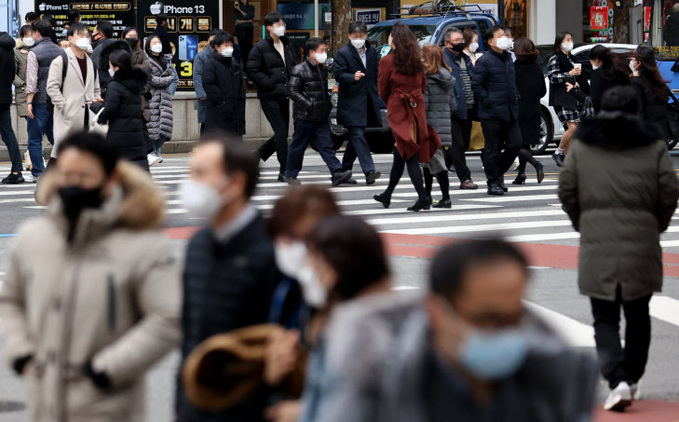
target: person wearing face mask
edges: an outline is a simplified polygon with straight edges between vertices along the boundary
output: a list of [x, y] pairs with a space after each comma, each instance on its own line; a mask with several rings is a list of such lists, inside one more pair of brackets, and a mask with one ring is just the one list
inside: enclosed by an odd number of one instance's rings
[[504, 195], [508, 190], [504, 182], [504, 175], [517, 157], [523, 143], [518, 121], [520, 96], [517, 89], [514, 65], [511, 56], [508, 52], [512, 45], [511, 39], [507, 37], [503, 28], [499, 26], [494, 26], [487, 31], [486, 38], [491, 48], [488, 52], [478, 59], [472, 74], [472, 86], [478, 106], [478, 116], [481, 122], [485, 143], [483, 159], [484, 169], [487, 177], [488, 195]]
[[[15, 101], [17, 109], [17, 116], [28, 120], [27, 105], [26, 82], [27, 59], [28, 53], [35, 43], [33, 36], [33, 27], [30, 25], [25, 25], [20, 28], [19, 36], [16, 40], [16, 47], [14, 51], [15, 65], [15, 74], [13, 82], [15, 89]], [[20, 174], [12, 172], [12, 174], [6, 182], [20, 183], [23, 178]], [[19, 161], [22, 159], [19, 155]]]
[[[56, 153], [59, 143], [73, 133], [89, 129], [91, 114], [88, 106], [95, 102], [101, 102], [98, 74], [94, 63], [85, 53], [87, 47], [90, 43], [90, 32], [84, 24], [75, 24], [70, 27], [68, 34], [68, 40], [71, 44], [71, 49], [65, 50], [66, 60], [58, 58], [53, 61], [50, 67], [47, 83], [47, 92], [54, 106], [54, 137], [55, 143], [50, 160], [56, 159]], [[65, 77], [64, 74], [64, 66], [66, 66]]]
[[668, 110], [667, 108], [670, 91], [668, 86], [659, 71], [655, 58], [655, 51], [647, 46], [638, 46], [629, 66], [634, 69], [631, 80], [631, 84], [637, 91], [642, 101], [642, 113], [643, 119], [647, 122], [654, 123], [660, 132], [662, 139], [667, 139], [669, 133]]
[[598, 382], [595, 363], [589, 355], [572, 347], [538, 316], [526, 309], [523, 301], [528, 283], [528, 259], [513, 245], [499, 239], [459, 241], [443, 248], [434, 259], [429, 270], [429, 292], [423, 296], [392, 293], [371, 297], [337, 312], [328, 330], [327, 367], [342, 374], [333, 392], [322, 400], [322, 422], [358, 421], [387, 422], [440, 422], [453, 420], [457, 422], [574, 421], [591, 421], [593, 416]]
[[0, 336], [3, 340], [3, 354], [13, 369], [31, 387], [27, 399], [33, 421], [54, 421], [57, 415], [68, 415], [68, 421], [145, 421], [146, 373], [180, 342], [181, 291], [180, 270], [173, 243], [160, 231], [164, 218], [164, 197], [147, 173], [118, 159], [101, 136], [80, 132], [60, 143], [57, 162], [38, 187], [47, 209], [45, 214], [26, 223], [19, 230], [11, 255], [7, 275], [0, 290]]
[[99, 123], [108, 124], [108, 131], [106, 137], [106, 141], [116, 152], [119, 158], [125, 159], [147, 171], [149, 170], [146, 151], [147, 145], [144, 130], [145, 123], [142, 112], [141, 94], [147, 83], [148, 77], [147, 73], [140, 69], [132, 66], [130, 53], [122, 48], [111, 53], [109, 57], [109, 73], [112, 77], [103, 105], [95, 102], [90, 107], [94, 113], [100, 113], [98, 119]]
[[[131, 61], [132, 67], [144, 71], [150, 78], [151, 70], [151, 66], [150, 61], [144, 50], [140, 47], [141, 43], [137, 29], [134, 27], [127, 27], [121, 34], [122, 39], [127, 42], [131, 50]], [[151, 117], [149, 104], [150, 90], [147, 84], [145, 85], [141, 93], [141, 98], [144, 122], [148, 123]], [[144, 128], [144, 133], [147, 140], [147, 149], [151, 149], [149, 136], [145, 123]]]
[[308, 55], [304, 62], [296, 66], [292, 71], [289, 83], [290, 96], [293, 101], [293, 108], [294, 130], [289, 150], [285, 176], [290, 185], [299, 185], [298, 175], [302, 168], [305, 151], [310, 143], [315, 144], [321, 157], [330, 171], [332, 186], [337, 186], [347, 181], [351, 176], [351, 170], [343, 170], [340, 162], [336, 157], [330, 134], [329, 116], [332, 106], [328, 89], [328, 72], [325, 63], [327, 59], [327, 46], [324, 40], [317, 38], [312, 38], [305, 43]]
[[593, 104], [594, 110], [597, 114], [601, 109], [601, 100], [605, 92], [609, 89], [615, 86], [624, 86], [630, 84], [630, 76], [632, 72], [626, 62], [620, 57], [609, 49], [598, 44], [589, 51], [589, 59], [593, 69], [590, 75], [591, 82], [590, 97]]
[[15, 52], [13, 51], [16, 44], [15, 40], [7, 32], [0, 32], [0, 136], [3, 142], [7, 147], [12, 163], [12, 167], [10, 175], [1, 181], [5, 184], [16, 184], [24, 182], [21, 172], [23, 169], [20, 151], [17, 139], [11, 123], [12, 122], [10, 110], [13, 100], [12, 89], [12, 85], [15, 81], [16, 70], [15, 67]]
[[[367, 27], [364, 22], [356, 21], [349, 24], [349, 43], [337, 51], [333, 67], [334, 73], [339, 86], [337, 110], [337, 122], [348, 130], [349, 140], [342, 162], [342, 169], [351, 171], [357, 157], [365, 176], [367, 185], [373, 185], [382, 173], [377, 172], [365, 136], [365, 127], [381, 127], [380, 101], [377, 87], [378, 65], [377, 52], [371, 44], [366, 42], [367, 34]], [[355, 180], [351, 179], [346, 182], [353, 185]]]
[[150, 90], [150, 97], [149, 104], [151, 119], [146, 123], [150, 139], [149, 152], [147, 158], [149, 166], [153, 166], [163, 161], [160, 152], [162, 147], [167, 140], [171, 139], [173, 124], [172, 95], [170, 91], [170, 86], [175, 79], [175, 75], [172, 64], [167, 58], [162, 55], [162, 42], [158, 36], [152, 35], [146, 43], [145, 52], [151, 64], [151, 74], [149, 82]]
[[292, 70], [299, 61], [294, 50], [285, 34], [285, 23], [279, 13], [271, 12], [264, 18], [264, 25], [267, 31], [267, 36], [256, 44], [251, 50], [245, 67], [245, 71], [248, 77], [257, 87], [257, 94], [262, 110], [274, 132], [274, 136], [258, 148], [258, 156], [265, 162], [276, 152], [279, 165], [278, 182], [287, 182], [285, 176], [288, 153], [288, 138], [290, 118], [289, 111], [290, 105], [287, 87]]
[[589, 84], [586, 77], [582, 73], [581, 66], [576, 68], [573, 62], [571, 54], [574, 46], [572, 33], [562, 32], [556, 36], [554, 48], [556, 54], [549, 59], [547, 76], [550, 82], [550, 95], [549, 104], [554, 107], [561, 123], [566, 130], [562, 136], [559, 146], [552, 156], [558, 167], [562, 167], [574, 133], [582, 117], [577, 99], [573, 95], [569, 95], [567, 84], [579, 89], [585, 94], [589, 94]]
[[101, 92], [105, 97], [106, 88], [108, 83], [111, 79], [108, 72], [108, 60], [102, 60], [101, 56], [103, 51], [110, 45], [114, 43], [116, 39], [113, 39], [114, 29], [111, 22], [103, 19], [99, 19], [94, 29], [92, 35], [92, 42], [93, 48], [92, 59], [96, 66], [99, 74], [99, 81]]
[[465, 45], [465, 49], [462, 51], [471, 59], [472, 65], [475, 65], [477, 58], [476, 54], [477, 54], [479, 47], [479, 37], [478, 32], [474, 29], [469, 28], [465, 28], [463, 32], [463, 38]]
[[[211, 336], [267, 322], [272, 294], [278, 276], [272, 243], [265, 230], [265, 222], [260, 213], [249, 201], [257, 185], [258, 160], [246, 146], [239, 142], [228, 142], [218, 138], [205, 137], [193, 151], [190, 161], [190, 178], [181, 188], [181, 199], [191, 216], [202, 219], [204, 226], [189, 241], [184, 272], [183, 339], [181, 347], [182, 365], [187, 356], [200, 344]], [[257, 391], [242, 402], [222, 412], [201, 411], [189, 403], [180, 380], [176, 403], [176, 422], [222, 421], [249, 422], [262, 421], [268, 395], [266, 391]]]
[[214, 36], [210, 44], [215, 53], [209, 57], [202, 71], [202, 86], [206, 93], [208, 105], [205, 127], [205, 131], [220, 131], [234, 140], [241, 140], [245, 130], [245, 90], [242, 80], [240, 61], [233, 58], [234, 48], [234, 38], [226, 32], [220, 32]]
[[471, 172], [466, 163], [465, 155], [470, 146], [473, 121], [477, 113], [477, 109], [472, 86], [472, 77], [475, 58], [473, 59], [463, 52], [468, 46], [464, 40], [464, 34], [457, 28], [453, 28], [445, 35], [445, 43], [446, 47], [443, 52], [445, 64], [451, 69], [451, 73], [455, 80], [454, 94], [456, 107], [451, 112], [450, 116], [452, 141], [450, 147], [444, 150], [447, 156], [446, 161], [452, 164], [460, 182], [459, 188], [471, 190], [478, 189], [471, 176]]
[[197, 110], [198, 118], [198, 122], [200, 125], [200, 134], [205, 133], [205, 124], [207, 119], [208, 105], [207, 94], [203, 88], [202, 77], [205, 64], [215, 52], [214, 50], [209, 44], [217, 34], [224, 32], [220, 29], [214, 29], [208, 36], [208, 46], [197, 54], [193, 63], [193, 81], [194, 87], [198, 101]]

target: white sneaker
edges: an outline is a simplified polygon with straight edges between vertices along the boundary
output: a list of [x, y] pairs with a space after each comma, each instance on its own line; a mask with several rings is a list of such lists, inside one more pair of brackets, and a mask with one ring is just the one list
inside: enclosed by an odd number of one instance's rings
[[632, 384], [630, 385], [630, 389], [631, 395], [633, 400], [639, 400], [641, 396], [640, 383], [635, 383], [637, 384]]
[[163, 159], [161, 154], [160, 153], [159, 151], [157, 154], [156, 154], [159, 159], [160, 159], [159, 163], [163, 163], [164, 160]]
[[618, 385], [608, 396], [605, 402], [604, 407], [605, 410], [613, 411], [622, 412], [633, 403], [632, 394], [630, 386], [626, 382], [622, 382], [618, 384]]
[[161, 162], [161, 158], [158, 156], [154, 154], [148, 154], [147, 156], [149, 168]]
[[32, 173], [29, 172], [24, 178], [26, 183], [37, 183], [39, 177], [35, 177]]

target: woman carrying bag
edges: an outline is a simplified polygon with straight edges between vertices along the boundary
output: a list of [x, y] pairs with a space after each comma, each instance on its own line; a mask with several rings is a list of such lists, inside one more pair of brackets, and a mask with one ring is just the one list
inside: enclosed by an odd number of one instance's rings
[[144, 71], [132, 67], [130, 54], [124, 49], [113, 51], [109, 58], [109, 73], [113, 78], [107, 88], [107, 94], [103, 105], [99, 103], [93, 103], [89, 108], [98, 115], [97, 123], [102, 124], [108, 122], [108, 131], [105, 138], [117, 152], [119, 157], [138, 165], [144, 169], [149, 170], [146, 151], [146, 140], [143, 127], [145, 123], [143, 119], [141, 99], [141, 93], [147, 83], [147, 75]]

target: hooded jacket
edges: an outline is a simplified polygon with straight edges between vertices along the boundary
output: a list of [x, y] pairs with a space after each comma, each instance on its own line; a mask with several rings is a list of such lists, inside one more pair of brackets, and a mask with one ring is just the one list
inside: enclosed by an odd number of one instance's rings
[[[149, 104], [150, 112], [150, 119], [147, 124], [150, 139], [156, 141], [162, 139], [168, 140], [172, 138], [173, 122], [173, 110], [172, 95], [170, 91], [170, 86], [173, 82], [175, 75], [172, 65], [167, 62], [164, 68], [154, 58], [149, 58], [152, 70], [149, 84], [151, 97]], [[166, 60], [162, 57], [161, 60]]]
[[[104, 50], [106, 50], [113, 44], [121, 42], [110, 38], [100, 40], [93, 48], [92, 59], [98, 69], [101, 93], [105, 93], [107, 86], [111, 79], [112, 79], [108, 73], [109, 66], [108, 57], [110, 50], [107, 53], [105, 62], [102, 57]], [[129, 45], [128, 50], [129, 52]]]
[[582, 122], [574, 136], [574, 141], [564, 167], [561, 171], [558, 194], [575, 228], [581, 233], [581, 245], [579, 255], [579, 285], [581, 293], [593, 298], [609, 301], [616, 301], [616, 291], [620, 287], [623, 302], [639, 299], [661, 291], [663, 278], [660, 234], [668, 228], [679, 198], [679, 183], [664, 141], [659, 140], [655, 126], [630, 115], [603, 112], [597, 118]]
[[16, 38], [16, 47], [14, 51], [15, 63], [15, 74], [13, 83], [15, 87], [15, 99], [17, 107], [17, 113], [19, 117], [27, 117], [27, 111], [26, 76], [27, 60], [27, 56], [30, 49], [23, 41], [21, 38]]
[[[83, 210], [74, 227], [72, 241], [68, 242], [69, 224], [63, 214], [54, 173], [47, 173], [39, 186], [39, 197], [49, 204], [47, 214], [26, 223], [20, 228], [8, 258], [7, 276], [0, 290], [0, 332], [4, 340], [3, 355], [12, 366], [26, 357], [32, 358], [27, 377], [29, 406], [36, 422], [144, 421], [145, 372], [179, 344], [180, 337], [179, 322], [181, 307], [180, 274], [172, 243], [160, 233], [159, 227], [164, 218], [164, 200], [148, 175], [128, 163], [120, 162], [117, 168], [118, 181], [100, 208]], [[97, 387], [88, 366], [97, 374], [105, 374], [109, 384], [109, 389]]]
[[452, 146], [451, 115], [456, 109], [456, 100], [454, 90], [456, 84], [456, 80], [447, 69], [442, 67], [436, 74], [427, 74], [427, 84], [424, 96], [426, 105], [426, 112], [428, 124], [437, 132], [441, 140], [443, 146]]

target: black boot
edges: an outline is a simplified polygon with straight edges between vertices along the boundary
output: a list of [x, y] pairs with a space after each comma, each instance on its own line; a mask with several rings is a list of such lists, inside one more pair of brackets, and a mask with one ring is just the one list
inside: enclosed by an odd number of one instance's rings
[[381, 193], [383, 194], [375, 195], [372, 197], [378, 202], [382, 203], [383, 207], [385, 208], [389, 208], [390, 204], [391, 195], [389, 195], [386, 193]]
[[538, 184], [542, 183], [542, 180], [543, 182], [545, 176], [544, 171], [544, 167], [540, 162], [538, 166], [536, 166], [537, 178]]
[[526, 178], [526, 174], [524, 173], [519, 173], [516, 178], [512, 183], [512, 184], [517, 185], [521, 185], [525, 184]]
[[406, 210], [411, 211], [417, 212], [421, 210], [429, 210], [431, 206], [431, 201], [426, 199], [425, 200], [419, 199], [418, 200], [418, 201]]

